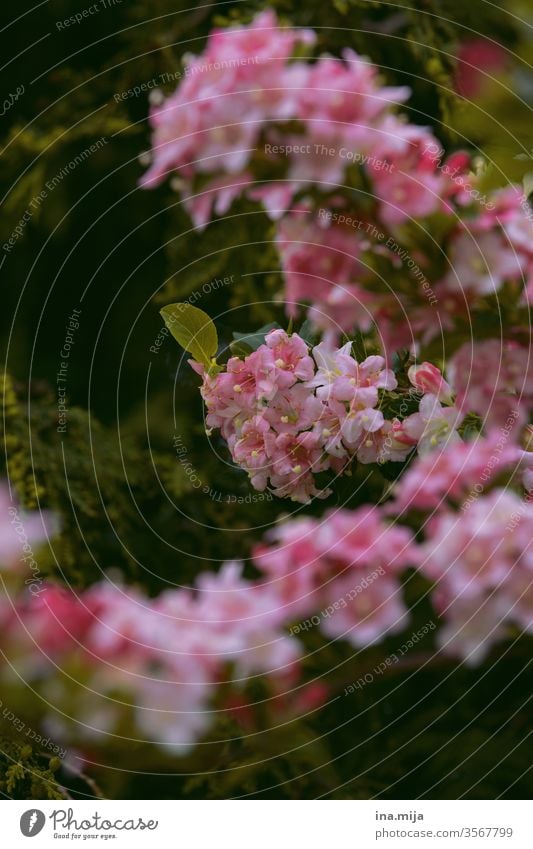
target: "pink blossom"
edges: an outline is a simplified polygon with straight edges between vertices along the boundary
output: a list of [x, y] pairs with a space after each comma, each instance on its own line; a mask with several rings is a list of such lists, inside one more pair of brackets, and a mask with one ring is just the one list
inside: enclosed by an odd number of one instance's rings
[[438, 634], [437, 641], [443, 653], [460, 658], [469, 666], [477, 666], [486, 658], [491, 648], [509, 633], [509, 624], [505, 617], [508, 612], [508, 602], [500, 594], [495, 593], [484, 598], [462, 598], [454, 599], [452, 604], [442, 606], [443, 624]]
[[456, 429], [461, 422], [463, 417], [459, 410], [454, 407], [443, 407], [435, 395], [427, 394], [421, 399], [418, 412], [407, 417], [403, 423], [403, 430], [407, 436], [416, 442], [418, 451], [422, 456], [442, 444], [451, 444], [460, 442], [461, 438]]
[[458, 503], [467, 500], [462, 509], [469, 509], [469, 505], [489, 486], [492, 480], [505, 472], [517, 467], [522, 457], [522, 453], [505, 432], [494, 430], [485, 437], [480, 437], [472, 441], [442, 445], [429, 453], [416, 458], [409, 467], [395, 488], [396, 499], [391, 508], [396, 514], [401, 510], [410, 509], [431, 510], [443, 504], [446, 499], [450, 499]]
[[379, 508], [366, 506], [353, 511], [345, 510], [330, 511], [327, 515], [328, 521], [322, 522], [317, 530], [317, 544], [334, 562], [363, 567], [381, 567], [390, 574], [396, 574], [407, 565], [413, 565], [415, 554], [410, 531], [402, 526], [389, 524]]
[[520, 279], [526, 262], [513, 248], [509, 246], [499, 232], [483, 232], [476, 235], [461, 229], [451, 242], [450, 253], [450, 269], [443, 281], [447, 288], [483, 295], [492, 294], [499, 290], [506, 280]]
[[311, 379], [314, 373], [314, 364], [312, 359], [309, 355], [309, 349], [304, 340], [294, 333], [289, 337], [285, 331], [278, 329], [269, 332], [265, 338], [265, 345], [271, 350], [276, 370], [276, 383], [279, 388], [286, 388], [293, 385], [298, 378], [303, 381]]
[[332, 142], [340, 138], [364, 151], [370, 149], [367, 127], [374, 122], [392, 104], [406, 99], [410, 91], [406, 87], [386, 88], [378, 86], [376, 68], [351, 50], [347, 49], [342, 53], [344, 62], [329, 58], [322, 58], [312, 66], [307, 85], [300, 93], [299, 115], [306, 122], [310, 135], [316, 140]]
[[[386, 587], [388, 593], [393, 586], [392, 578], [404, 568], [417, 562], [417, 556], [410, 531], [400, 526], [389, 525], [384, 521], [382, 513], [376, 508], [364, 507], [355, 511], [343, 510], [331, 510], [320, 520], [307, 518], [286, 522], [267, 535], [270, 545], [261, 544], [253, 553], [256, 566], [269, 578], [269, 587], [273, 587], [293, 615], [306, 616], [345, 596], [346, 590], [365, 583], [363, 579], [369, 571], [380, 570], [375, 578], [377, 584], [385, 577], [381, 591], [376, 590], [381, 604]], [[391, 617], [404, 610], [396, 595], [395, 602], [389, 605], [387, 615]], [[375, 622], [369, 626], [373, 633], [363, 637], [364, 627], [359, 630], [357, 639], [375, 641]], [[371, 603], [365, 613], [372, 617], [374, 612]], [[354, 625], [355, 604], [350, 621], [350, 627]]]
[[195, 743], [206, 733], [217, 716], [209, 710], [209, 704], [214, 695], [216, 689], [213, 683], [205, 679], [205, 672], [199, 664], [189, 664], [186, 669], [187, 677], [182, 673], [177, 681], [152, 679], [147, 673], [140, 676], [135, 688], [135, 719], [140, 732], [146, 735], [150, 741], [156, 741], [170, 752], [185, 755], [193, 748]]
[[413, 386], [423, 393], [435, 395], [441, 403], [452, 404], [452, 395], [451, 388], [448, 383], [444, 379], [440, 370], [428, 361], [421, 364], [411, 366], [408, 371], [408, 376], [410, 381]]
[[[346, 415], [341, 427], [341, 431], [346, 442], [352, 446], [357, 444], [362, 437], [367, 433], [372, 433], [381, 429], [384, 424], [384, 418], [382, 412], [373, 408], [378, 401], [377, 390], [373, 388], [369, 388], [365, 390], [358, 390], [357, 394], [350, 404], [350, 408]], [[369, 397], [364, 397], [363, 393], [365, 393]]]
[[431, 151], [435, 145], [435, 139], [426, 129], [405, 123], [391, 118], [386, 126], [387, 131], [377, 142], [377, 155], [379, 159], [389, 161], [393, 167], [389, 169], [375, 168], [372, 172], [373, 189], [377, 198], [380, 202], [380, 217], [387, 224], [392, 227], [412, 218], [418, 218], [430, 215], [443, 207], [441, 199], [447, 183], [446, 177], [438, 168]]
[[[296, 334], [290, 335], [280, 329], [269, 332], [264, 343], [243, 359], [230, 357], [225, 370], [210, 377], [203, 368], [193, 364], [203, 379], [202, 393], [208, 410], [207, 425], [220, 428], [234, 459], [248, 474], [253, 487], [262, 491], [269, 485], [277, 496], [305, 503], [314, 497], [325, 498], [331, 490], [317, 486], [315, 476], [324, 470], [340, 474], [356, 458], [362, 463], [402, 462], [416, 445], [423, 452], [449, 439], [459, 439], [455, 429], [461, 421], [461, 413], [453, 407], [442, 408], [435, 395], [424, 395], [419, 411], [402, 422], [397, 417], [387, 421], [378, 406], [381, 392], [390, 392], [398, 386], [396, 378], [383, 357], [373, 355], [358, 363], [351, 354], [351, 342], [335, 350], [324, 341], [313, 348], [311, 357], [306, 343]], [[439, 371], [426, 363], [421, 371], [411, 372], [412, 378], [446, 394], [446, 384]]]
[[457, 514], [446, 510], [431, 519], [427, 529], [428, 540], [421, 553], [424, 558], [421, 569], [433, 580], [438, 581], [440, 590], [448, 596], [480, 597], [484, 591], [498, 587], [503, 582], [512, 584], [515, 564], [530, 570], [533, 564], [533, 554], [530, 549], [530, 538], [527, 526], [533, 517], [533, 505], [525, 503], [513, 491], [496, 489], [473, 503], [467, 511]]
[[328, 415], [327, 409], [321, 400], [313, 395], [305, 385], [299, 383], [286, 390], [280, 390], [265, 409], [263, 414], [274, 429], [279, 433], [287, 433], [305, 430], [324, 421], [324, 417]]
[[40, 593], [24, 603], [20, 609], [21, 619], [19, 638], [36, 657], [38, 663], [44, 663], [45, 656], [52, 655], [56, 656], [68, 651], [76, 650], [83, 641], [92, 620], [92, 613], [73, 592], [62, 587], [47, 585], [42, 587]]
[[533, 400], [533, 365], [529, 351], [524, 347], [512, 342], [490, 339], [473, 344], [465, 343], [451, 358], [448, 368], [450, 382], [456, 394], [456, 404], [461, 410], [475, 412], [482, 416], [486, 424], [493, 426], [504, 425], [508, 421], [514, 419], [516, 423], [529, 408]]
[[243, 191], [253, 180], [247, 172], [233, 177], [224, 176], [213, 179], [208, 185], [203, 187], [201, 191], [194, 193], [185, 183], [182, 192], [185, 207], [191, 218], [196, 229], [202, 231], [211, 220], [213, 211], [221, 217], [228, 212], [234, 200], [242, 195]]
[[356, 235], [338, 226], [321, 226], [302, 210], [286, 217], [279, 223], [276, 238], [286, 282], [285, 298], [288, 315], [296, 315], [304, 301], [318, 304], [326, 302], [331, 294], [356, 280], [359, 268], [360, 241]]
[[283, 524], [266, 534], [266, 541], [256, 546], [253, 553], [253, 558], [256, 565], [265, 576], [269, 587], [275, 591], [285, 607], [287, 622], [297, 617], [306, 615], [320, 605], [320, 598], [318, 594], [322, 581], [327, 575], [327, 564], [320, 559], [315, 537], [317, 522], [309, 518], [301, 518]]
[[403, 424], [397, 419], [384, 421], [382, 428], [374, 432], [366, 432], [363, 439], [358, 446], [356, 455], [359, 462], [366, 464], [376, 462], [380, 464], [390, 461], [395, 462], [403, 462], [416, 445], [416, 440], [408, 437], [403, 428]]
[[408, 611], [403, 601], [400, 583], [390, 576], [380, 575], [361, 591], [361, 581], [365, 580], [366, 570], [354, 569], [351, 573], [330, 584], [324, 598], [324, 605], [327, 611], [329, 605], [339, 605], [333, 614], [323, 618], [321, 629], [325, 635], [333, 639], [342, 638], [347, 640], [357, 647], [365, 647], [371, 645], [404, 628], [408, 620]]
[[[238, 175], [246, 168], [261, 131], [263, 121], [293, 117], [297, 94], [292, 95], [290, 85], [295, 73], [285, 66], [297, 41], [311, 44], [316, 36], [310, 31], [278, 28], [274, 13], [268, 10], [257, 16], [249, 26], [216, 30], [210, 35], [206, 49], [201, 57], [190, 57], [184, 72], [184, 79], [175, 92], [161, 103], [153, 106], [150, 118], [153, 130], [153, 159], [151, 167], [141, 180], [141, 185], [148, 187], [156, 185], [173, 169], [189, 182], [195, 171], [214, 174], [220, 171]], [[208, 212], [205, 208], [192, 207], [199, 225], [204, 226]], [[223, 207], [229, 202], [227, 198], [219, 201]]]
[[357, 391], [361, 389], [371, 389], [368, 398], [375, 398], [374, 405], [377, 401], [377, 388], [383, 388], [391, 390], [396, 388], [397, 382], [392, 371], [385, 368], [385, 361], [383, 357], [377, 356], [372, 356], [359, 363], [351, 356], [352, 342], [347, 343], [339, 349], [333, 349], [328, 345], [322, 342], [313, 348], [313, 356], [317, 365], [316, 375], [307, 383], [307, 387], [317, 389], [317, 396], [323, 400], [335, 399], [333, 400], [349, 401], [353, 399]]
[[[272, 455], [272, 466], [276, 478], [285, 477], [297, 480], [308, 472], [317, 472], [327, 468], [322, 458], [322, 451], [319, 439], [314, 433], [308, 431], [299, 434], [281, 433], [275, 439]], [[276, 486], [284, 486], [284, 483]]]
[[266, 418], [260, 415], [256, 415], [244, 422], [239, 435], [232, 436], [228, 443], [234, 459], [249, 471], [254, 487], [261, 490], [266, 489], [271, 462], [270, 458], [275, 454], [276, 446], [276, 437]]
[[292, 29], [279, 27], [274, 11], [268, 9], [257, 15], [249, 26], [238, 26], [216, 29], [210, 35], [205, 56], [206, 60], [213, 62], [227, 61], [235, 64], [237, 59], [250, 59], [248, 63], [242, 62], [242, 68], [255, 78], [256, 64], [263, 71], [267, 80], [276, 64], [282, 66], [291, 55], [297, 43], [301, 42], [308, 45], [313, 45], [316, 39], [315, 33], [308, 29]]
[[509, 623], [515, 623], [528, 630], [533, 629], [533, 611], [530, 592], [533, 563], [530, 528], [533, 517], [533, 506], [509, 490], [496, 489], [472, 503], [468, 511], [457, 514], [445, 510], [432, 519], [427, 527], [427, 541], [422, 548], [421, 570], [436, 584], [435, 601], [445, 624], [438, 638], [445, 652], [461, 656], [469, 663], [479, 663], [486, 655], [492, 644], [506, 635]]
[[267, 214], [273, 221], [277, 221], [287, 213], [291, 205], [292, 200], [298, 189], [298, 183], [294, 181], [286, 181], [282, 182], [273, 182], [251, 188], [247, 193], [250, 199], [260, 201], [263, 205]]
[[322, 404], [322, 409], [320, 415], [314, 423], [313, 432], [318, 436], [325, 451], [330, 455], [339, 459], [345, 460], [349, 460], [349, 453], [344, 445], [342, 441], [342, 426], [346, 416], [346, 410], [344, 404], [329, 398], [327, 404]]

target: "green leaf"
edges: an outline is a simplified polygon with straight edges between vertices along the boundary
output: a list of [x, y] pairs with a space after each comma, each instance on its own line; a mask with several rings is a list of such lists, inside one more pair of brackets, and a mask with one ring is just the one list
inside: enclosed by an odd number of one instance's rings
[[297, 332], [300, 337], [312, 347], [317, 343], [318, 339], [318, 335], [314, 328], [313, 323], [307, 318], [302, 324], [300, 328]]
[[232, 355], [237, 357], [242, 358], [246, 357], [253, 352], [252, 347], [244, 342], [239, 340], [234, 340], [229, 345]]
[[526, 199], [528, 199], [533, 192], [533, 172], [529, 172], [524, 175], [522, 183], [523, 183], [523, 188]]
[[253, 351], [258, 349], [264, 342], [266, 335], [272, 330], [281, 328], [279, 324], [275, 322], [265, 325], [255, 332], [251, 333], [245, 333], [233, 332], [233, 336], [234, 342], [242, 343]]
[[166, 326], [173, 336], [184, 349], [189, 352], [196, 361], [202, 363], [207, 367], [211, 366], [218, 347], [218, 338], [215, 326], [210, 317], [203, 311], [187, 303], [169, 304], [160, 311]]

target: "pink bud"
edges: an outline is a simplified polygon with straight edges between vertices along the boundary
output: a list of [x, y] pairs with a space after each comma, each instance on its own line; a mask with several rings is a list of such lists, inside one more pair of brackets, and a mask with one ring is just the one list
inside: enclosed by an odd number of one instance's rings
[[413, 386], [424, 394], [430, 393], [436, 395], [439, 401], [446, 403], [452, 403], [452, 394], [451, 387], [443, 377], [441, 371], [429, 362], [424, 362], [420, 365], [416, 366], [411, 366], [408, 371], [408, 377]]

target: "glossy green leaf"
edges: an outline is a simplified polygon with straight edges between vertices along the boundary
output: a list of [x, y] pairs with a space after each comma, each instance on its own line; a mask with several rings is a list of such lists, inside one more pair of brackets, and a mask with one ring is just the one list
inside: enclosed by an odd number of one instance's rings
[[215, 326], [210, 317], [203, 311], [187, 303], [175, 303], [162, 308], [160, 312], [168, 329], [181, 346], [192, 355], [193, 359], [209, 367], [212, 363], [213, 358], [216, 354], [218, 346], [218, 338]]
[[233, 336], [234, 342], [242, 343], [252, 351], [256, 350], [264, 343], [266, 335], [272, 330], [281, 328], [275, 321], [260, 328], [256, 332], [247, 333], [233, 332]]

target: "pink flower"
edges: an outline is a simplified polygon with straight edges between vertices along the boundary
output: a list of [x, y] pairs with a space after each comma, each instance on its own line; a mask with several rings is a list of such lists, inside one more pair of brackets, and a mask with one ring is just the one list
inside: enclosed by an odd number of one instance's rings
[[308, 318], [316, 329], [324, 332], [323, 340], [330, 340], [329, 344], [337, 342], [341, 331], [348, 332], [354, 328], [359, 328], [363, 331], [368, 331], [373, 325], [372, 309], [376, 302], [375, 295], [369, 293], [363, 288], [357, 284], [342, 284], [323, 291], [320, 300], [313, 302], [308, 311]]
[[442, 407], [435, 395], [427, 394], [420, 400], [419, 412], [407, 417], [403, 423], [402, 429], [408, 437], [416, 441], [418, 453], [423, 455], [443, 444], [451, 444], [460, 442], [461, 438], [456, 429], [462, 421], [463, 415], [454, 407]]
[[348, 566], [383, 568], [387, 573], [396, 574], [408, 565], [412, 565], [416, 560], [415, 550], [412, 544], [412, 536], [409, 530], [398, 525], [390, 525], [379, 508], [366, 506], [353, 511], [347, 510], [330, 511], [327, 515], [327, 521], [320, 522], [316, 534], [316, 543], [332, 562]]
[[157, 742], [172, 754], [184, 755], [191, 751], [196, 743], [209, 730], [217, 715], [208, 709], [216, 689], [213, 683], [206, 679], [205, 672], [199, 664], [189, 664], [176, 681], [154, 679], [146, 673], [140, 676], [135, 688], [135, 719], [140, 732], [146, 734], [148, 740]]
[[[188, 360], [191, 367], [202, 376], [203, 382], [200, 391], [208, 412], [206, 420], [209, 427], [221, 427], [226, 438], [232, 430], [228, 430], [228, 423], [241, 413], [246, 406], [246, 398], [253, 398], [253, 393], [246, 384], [246, 378], [255, 385], [255, 378], [251, 375], [245, 376], [239, 372], [241, 383], [236, 380], [232, 372], [220, 373], [213, 377], [208, 374], [203, 366]], [[242, 382], [249, 391], [243, 394], [241, 384]], [[239, 367], [234, 365], [234, 369]], [[236, 391], [235, 386], [239, 387]]]
[[264, 410], [263, 414], [277, 433], [288, 433], [305, 430], [323, 421], [327, 412], [323, 402], [313, 395], [306, 386], [299, 383], [286, 390], [279, 391], [274, 398]]
[[441, 513], [427, 525], [427, 541], [421, 549], [421, 571], [436, 583], [435, 602], [445, 625], [438, 638], [445, 652], [461, 656], [467, 663], [476, 664], [484, 658], [492, 645], [507, 634], [509, 623], [515, 623], [529, 631], [533, 630], [533, 610], [531, 593], [533, 564], [529, 526], [533, 518], [533, 505], [509, 490], [497, 489], [475, 501], [467, 511], [457, 514], [447, 511]]
[[446, 444], [414, 460], [395, 488], [397, 498], [390, 509], [396, 514], [402, 510], [408, 509], [431, 510], [442, 505], [447, 498], [460, 503], [467, 498], [462, 510], [469, 509], [471, 503], [476, 500], [493, 479], [517, 466], [522, 458], [522, 453], [518, 447], [509, 440], [507, 432], [494, 430], [485, 437], [460, 443]]
[[[383, 582], [381, 593], [392, 588], [391, 578], [407, 566], [416, 564], [418, 556], [414, 546], [411, 532], [406, 528], [387, 524], [378, 508], [365, 507], [357, 510], [331, 510], [321, 520], [306, 518], [286, 522], [267, 535], [268, 545], [262, 544], [254, 551], [254, 562], [269, 580], [268, 584], [284, 601], [289, 611], [288, 620], [293, 616], [307, 616], [344, 595], [347, 589], [363, 589], [369, 572], [377, 572], [370, 581]], [[389, 606], [389, 613], [400, 610], [397, 602]], [[374, 612], [371, 604], [366, 612], [370, 617]], [[377, 590], [381, 603], [384, 596]], [[354, 624], [352, 611], [350, 625]]]
[[256, 415], [244, 423], [239, 434], [231, 438], [228, 443], [234, 459], [250, 473], [253, 486], [257, 489], [264, 490], [267, 485], [269, 472], [271, 464], [270, 458], [274, 455], [276, 444], [276, 437], [265, 417]]
[[360, 463], [367, 464], [376, 462], [380, 464], [387, 462], [403, 462], [416, 445], [416, 440], [408, 437], [403, 428], [403, 424], [397, 419], [385, 420], [381, 429], [374, 432], [366, 432], [363, 439], [358, 446], [356, 456]]
[[351, 446], [355, 445], [363, 438], [366, 433], [374, 433], [382, 428], [385, 420], [381, 411], [374, 409], [378, 399], [377, 391], [373, 386], [366, 389], [358, 390], [354, 398], [350, 403], [350, 407], [342, 424], [341, 429], [344, 440]]
[[320, 603], [320, 598], [317, 593], [326, 574], [327, 566], [320, 558], [315, 538], [317, 521], [309, 518], [302, 518], [281, 524], [266, 535], [266, 541], [256, 546], [253, 553], [254, 563], [266, 578], [265, 586], [274, 591], [281, 600], [286, 612], [286, 621], [290, 621], [299, 616], [304, 616], [316, 609]]
[[[380, 389], [384, 393], [397, 388], [396, 378], [383, 357], [373, 355], [358, 363], [351, 354], [351, 342], [337, 349], [324, 342], [312, 348], [312, 359], [307, 345], [296, 333], [291, 336], [280, 329], [269, 332], [264, 343], [244, 359], [230, 358], [226, 370], [212, 377], [196, 364], [192, 364], [204, 379], [202, 393], [208, 409], [207, 424], [220, 428], [234, 459], [249, 475], [253, 486], [261, 491], [270, 485], [276, 495], [306, 503], [313, 497], [326, 497], [331, 491], [317, 486], [314, 475], [329, 470], [340, 475], [355, 457], [361, 463], [402, 462], [416, 445], [421, 455], [447, 441], [461, 441], [456, 430], [464, 414], [454, 407], [442, 407], [436, 395], [429, 393], [422, 398], [418, 411], [402, 421], [397, 417], [387, 421], [378, 406]], [[418, 386], [437, 391], [441, 397], [449, 397], [450, 388], [437, 368], [427, 362], [410, 370], [411, 381]]]
[[361, 387], [367, 387], [371, 386], [388, 390], [394, 390], [397, 386], [397, 381], [393, 371], [385, 367], [386, 366], [385, 359], [381, 356], [372, 355], [368, 357], [358, 365], [358, 382]]
[[452, 404], [452, 394], [450, 386], [444, 379], [440, 370], [429, 362], [424, 362], [420, 365], [414, 365], [409, 368], [408, 375], [411, 384], [420, 391], [425, 394], [432, 394], [436, 396], [440, 402], [447, 404]]
[[276, 437], [273, 452], [273, 471], [278, 476], [293, 476], [298, 477], [310, 471], [317, 472], [326, 468], [321, 458], [322, 453], [320, 443], [317, 437], [314, 433], [308, 431], [299, 434], [281, 433]]
[[202, 231], [211, 220], [213, 212], [220, 216], [225, 215], [229, 210], [234, 200], [242, 195], [243, 191], [253, 180], [247, 172], [234, 176], [224, 176], [213, 179], [208, 185], [203, 187], [201, 191], [195, 193], [184, 183], [182, 194], [184, 198], [184, 204], [197, 230]]
[[231, 65], [237, 64], [237, 60], [249, 60], [248, 62], [242, 61], [242, 69], [254, 80], [258, 68], [263, 72], [265, 79], [269, 79], [276, 65], [283, 66], [290, 57], [298, 41], [309, 46], [316, 42], [316, 34], [310, 29], [292, 29], [279, 27], [274, 11], [269, 9], [258, 14], [248, 26], [237, 25], [232, 27], [216, 29], [210, 35], [205, 56], [205, 61], [216, 62], [228, 61]]
[[[333, 400], [349, 401], [353, 399], [358, 389], [381, 388], [391, 390], [396, 388], [397, 382], [393, 372], [385, 367], [385, 360], [379, 356], [372, 356], [359, 363], [351, 356], [352, 343], [348, 342], [339, 349], [333, 349], [323, 342], [314, 347], [312, 352], [317, 366], [316, 374], [307, 384], [308, 388], [317, 389], [317, 396], [323, 400], [335, 399]], [[370, 392], [368, 398], [375, 397], [377, 403], [377, 392]]]
[[281, 183], [277, 182], [268, 183], [264, 185], [256, 186], [250, 189], [247, 194], [250, 199], [259, 201], [263, 204], [265, 211], [272, 221], [277, 221], [283, 217], [289, 209], [292, 203], [292, 199], [298, 190], [298, 182], [286, 181]]
[[473, 503], [467, 511], [460, 514], [444, 511], [431, 520], [427, 528], [428, 540], [422, 550], [422, 570], [431, 579], [438, 582], [439, 590], [448, 598], [463, 597], [480, 598], [485, 591], [498, 587], [504, 583], [506, 588], [513, 582], [514, 567], [518, 564], [530, 570], [533, 564], [533, 554], [530, 549], [530, 540], [526, 526], [533, 517], [533, 505], [525, 503], [513, 491], [496, 489]]
[[442, 607], [444, 621], [437, 638], [438, 643], [444, 654], [459, 657], [469, 666], [477, 666], [486, 658], [491, 648], [508, 634], [508, 622], [506, 616], [508, 609], [506, 599], [498, 593], [494, 593], [482, 599], [462, 598], [454, 599], [453, 603]]
[[[346, 293], [345, 287], [357, 278], [359, 271], [360, 240], [356, 234], [336, 225], [322, 226], [302, 210], [285, 217], [279, 224], [276, 239], [286, 280], [285, 298], [286, 308], [289, 315], [296, 315], [304, 302], [311, 302], [318, 307], [322, 304], [327, 305], [336, 292]], [[351, 309], [362, 310], [356, 299]], [[342, 299], [344, 304], [347, 296], [343, 294]]]
[[525, 259], [506, 243], [500, 232], [489, 232], [474, 234], [461, 229], [451, 242], [450, 257], [450, 268], [443, 282], [447, 288], [483, 295], [492, 294], [499, 290], [505, 281], [520, 279], [525, 265]]
[[297, 379], [304, 381], [311, 379], [314, 373], [314, 364], [312, 359], [309, 355], [308, 345], [295, 332], [290, 336], [283, 330], [279, 329], [270, 331], [265, 338], [265, 345], [271, 350], [276, 370], [276, 382], [279, 388], [286, 388], [293, 385]]
[[513, 418], [517, 424], [529, 408], [533, 399], [533, 366], [530, 353], [526, 348], [512, 342], [489, 339], [472, 345], [466, 342], [451, 358], [448, 368], [450, 382], [456, 394], [456, 405], [465, 412], [470, 411], [477, 413], [484, 418], [484, 423], [493, 426], [504, 425]]
[[275, 394], [276, 388], [273, 382], [269, 379], [273, 364], [267, 352], [262, 351], [259, 355], [255, 351], [243, 360], [233, 357], [228, 360], [226, 367], [226, 375], [232, 383], [231, 389], [235, 397], [239, 398], [243, 406], [250, 407], [254, 406], [259, 394], [265, 393], [271, 397]]
[[374, 168], [372, 172], [373, 189], [377, 198], [380, 202], [380, 217], [388, 225], [393, 227], [413, 218], [425, 217], [444, 207], [442, 200], [447, 181], [445, 176], [438, 168], [431, 151], [435, 145], [435, 139], [425, 129], [391, 118], [385, 126], [387, 131], [376, 142], [378, 159], [391, 162], [392, 168]]
[[407, 87], [387, 88], [378, 86], [376, 68], [351, 50], [345, 49], [342, 54], [344, 62], [324, 57], [311, 66], [307, 86], [300, 91], [299, 116], [306, 122], [309, 134], [316, 141], [336, 142], [340, 139], [346, 144], [356, 145], [360, 151], [369, 150], [371, 145], [367, 127], [378, 119], [390, 105], [406, 99], [409, 93]]
[[322, 342], [313, 348], [312, 354], [317, 366], [317, 371], [313, 378], [306, 383], [308, 389], [317, 389], [317, 397], [326, 400], [330, 398], [333, 386], [336, 381], [344, 376], [354, 380], [351, 386], [351, 393], [355, 392], [357, 364], [351, 355], [352, 343], [348, 342], [337, 350], [326, 343]]
[[320, 402], [322, 406], [321, 414], [314, 423], [313, 431], [318, 437], [325, 451], [337, 459], [348, 460], [350, 456], [348, 451], [342, 441], [342, 426], [346, 416], [346, 410], [344, 404], [329, 398], [327, 405]]
[[[173, 169], [189, 182], [195, 172], [240, 174], [247, 166], [259, 137], [264, 121], [293, 117], [297, 93], [292, 94], [290, 87], [295, 73], [285, 66], [297, 41], [312, 44], [315, 36], [310, 30], [279, 29], [274, 13], [268, 10], [256, 17], [249, 26], [216, 30], [210, 35], [207, 47], [201, 57], [191, 57], [185, 68], [183, 81], [172, 95], [152, 108], [150, 119], [153, 130], [153, 159], [151, 167], [141, 180], [141, 185], [148, 187], [156, 185]], [[200, 227], [206, 223], [209, 211], [205, 203], [203, 207], [193, 206], [192, 211]], [[219, 201], [223, 207], [230, 202], [227, 197]]]
[[37, 665], [44, 665], [45, 659], [50, 655], [57, 656], [83, 647], [85, 636], [92, 621], [92, 613], [74, 593], [61, 587], [46, 584], [38, 594], [22, 605], [19, 614], [25, 631], [19, 635], [22, 644], [26, 644], [27, 650], [34, 654]]
[[[324, 599], [324, 606], [328, 616], [323, 617], [320, 627], [324, 634], [333, 639], [340, 638], [345, 639], [357, 647], [365, 647], [371, 645], [404, 628], [408, 619], [408, 613], [402, 597], [401, 585], [397, 580], [386, 575], [378, 575], [372, 582], [368, 581], [366, 570], [359, 568], [330, 584]], [[331, 615], [328, 611], [328, 606], [338, 605]]]

